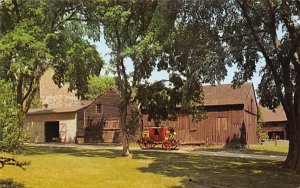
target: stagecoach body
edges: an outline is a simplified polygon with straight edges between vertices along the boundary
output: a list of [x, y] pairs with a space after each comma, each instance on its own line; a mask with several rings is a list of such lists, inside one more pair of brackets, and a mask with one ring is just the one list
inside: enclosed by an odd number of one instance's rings
[[177, 146], [179, 142], [175, 139], [176, 135], [176, 133], [174, 130], [174, 129], [166, 127], [149, 127], [148, 131], [142, 131], [141, 134], [140, 138], [138, 139], [138, 143], [142, 149], [152, 149], [157, 145], [162, 145], [162, 148], [164, 148], [168, 150], [175, 149]]

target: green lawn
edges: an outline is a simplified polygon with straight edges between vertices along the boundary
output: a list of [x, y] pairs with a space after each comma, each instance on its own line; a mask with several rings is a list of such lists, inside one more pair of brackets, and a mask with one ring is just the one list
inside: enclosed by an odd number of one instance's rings
[[198, 146], [194, 147], [190, 146], [184, 146], [180, 148], [184, 150], [195, 151], [203, 150], [206, 151], [219, 151], [236, 152], [249, 154], [268, 155], [275, 155], [286, 156], [288, 151], [288, 141], [284, 140], [278, 140], [277, 143], [276, 147], [275, 145], [275, 141], [266, 141], [261, 144], [260, 143], [252, 145], [251, 146], [250, 144], [248, 149], [236, 149], [224, 148], [221, 146]]
[[201, 184], [210, 185], [220, 185], [228, 187], [300, 187], [300, 176], [281, 168], [281, 164], [277, 162], [237, 158], [215, 157], [187, 154], [158, 153], [151, 151], [139, 151], [133, 152], [133, 157], [120, 157], [120, 151], [79, 149], [77, 148], [32, 147], [27, 149], [23, 156], [18, 157], [19, 160], [31, 160], [31, 165], [24, 171], [19, 168], [8, 166], [0, 169], [0, 180], [12, 178], [16, 185], [27, 187], [106, 187], [128, 187], [132, 188], [147, 187], [196, 187]]

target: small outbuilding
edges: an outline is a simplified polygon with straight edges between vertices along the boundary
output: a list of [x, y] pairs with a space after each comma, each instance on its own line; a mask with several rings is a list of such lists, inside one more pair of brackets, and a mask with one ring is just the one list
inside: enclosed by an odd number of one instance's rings
[[84, 118], [81, 124], [78, 124], [77, 131], [77, 137], [83, 138], [85, 143], [97, 143], [106, 142], [111, 143], [116, 142], [120, 142], [122, 137], [120, 123], [120, 115], [118, 106], [120, 101], [120, 94], [118, 90], [114, 88], [110, 88], [96, 100], [91, 103], [88, 107], [84, 109], [82, 113]]
[[260, 106], [262, 117], [263, 122], [263, 126], [262, 131], [268, 134], [269, 138], [270, 139], [275, 138], [275, 136], [280, 139], [284, 139], [284, 140], [288, 139], [288, 136], [286, 130], [287, 118], [282, 106], [280, 106], [274, 110], [274, 111], [267, 108], [263, 107]]
[[[206, 114], [207, 118], [197, 122], [193, 121], [191, 115], [181, 113], [177, 114], [177, 119], [174, 121], [162, 121], [160, 125], [175, 128], [180, 144], [203, 144], [210, 145], [208, 144], [227, 145], [233, 142], [238, 142], [244, 144], [253, 144], [257, 142], [257, 136], [256, 132], [257, 124], [257, 103], [253, 85], [252, 83], [244, 83], [241, 87], [236, 89], [232, 88], [230, 84], [224, 84], [213, 86], [211, 85], [203, 86], [204, 96], [204, 106], [207, 113]], [[145, 130], [154, 125], [154, 121], [148, 121], [148, 116], [146, 113], [143, 117], [143, 129]]]
[[24, 122], [24, 126], [28, 131], [30, 135], [30, 140], [35, 143], [46, 142], [54, 142], [71, 143], [75, 143], [76, 137], [77, 127], [82, 123], [80, 119], [83, 119], [83, 111], [90, 103], [83, 103], [80, 105], [60, 107], [43, 108], [35, 109], [30, 109], [26, 115]]

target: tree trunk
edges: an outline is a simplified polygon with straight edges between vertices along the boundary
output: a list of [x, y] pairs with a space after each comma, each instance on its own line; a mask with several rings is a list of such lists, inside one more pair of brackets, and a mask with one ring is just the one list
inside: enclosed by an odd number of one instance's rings
[[300, 71], [296, 76], [296, 80], [294, 98], [294, 103], [293, 107], [289, 113], [286, 109], [285, 111], [287, 116], [288, 121], [289, 141], [289, 149], [287, 158], [285, 162], [285, 165], [289, 168], [296, 171], [298, 173], [300, 173]]
[[120, 118], [120, 123], [123, 136], [122, 141], [123, 148], [122, 152], [122, 156], [126, 156], [130, 155], [129, 146], [129, 141], [127, 132], [126, 127], [127, 110], [127, 104], [129, 103], [123, 102], [125, 103], [121, 104], [120, 113], [121, 117]]
[[294, 108], [296, 125], [295, 140], [295, 149], [294, 149], [296, 157], [295, 164], [295, 168], [296, 172], [300, 174], [300, 69], [298, 66], [298, 71], [296, 77], [296, 87], [294, 97]]

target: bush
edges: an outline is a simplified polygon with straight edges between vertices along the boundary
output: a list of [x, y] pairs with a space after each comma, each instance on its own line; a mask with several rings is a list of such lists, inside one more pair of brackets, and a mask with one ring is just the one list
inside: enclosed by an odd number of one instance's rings
[[24, 143], [26, 139], [26, 135], [23, 130], [22, 127], [22, 121], [24, 116], [23, 115], [20, 108], [17, 106], [15, 94], [12, 89], [12, 85], [5, 81], [0, 79], [0, 135], [0, 151], [5, 152], [14, 153], [18, 151], [23, 147], [23, 143]]

